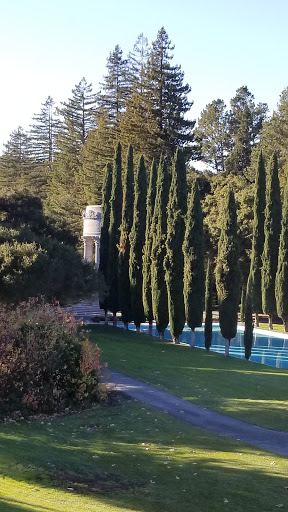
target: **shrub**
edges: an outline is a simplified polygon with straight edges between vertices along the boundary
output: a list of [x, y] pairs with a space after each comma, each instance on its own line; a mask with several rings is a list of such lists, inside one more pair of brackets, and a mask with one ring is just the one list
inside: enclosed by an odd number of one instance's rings
[[0, 305], [0, 417], [14, 414], [29, 415], [35, 413], [45, 413], [60, 412], [70, 407], [81, 406], [86, 406], [105, 397], [105, 389], [100, 382], [101, 370], [101, 350], [86, 339], [84, 334], [74, 317], [63, 312], [59, 306], [45, 303], [42, 299], [31, 299], [27, 302], [22, 303], [14, 309]]

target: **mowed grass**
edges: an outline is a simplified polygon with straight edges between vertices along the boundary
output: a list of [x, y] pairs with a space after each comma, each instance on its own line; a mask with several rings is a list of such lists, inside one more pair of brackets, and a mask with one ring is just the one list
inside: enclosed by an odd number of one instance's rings
[[174, 345], [168, 341], [132, 332], [125, 332], [119, 328], [98, 325], [87, 328], [90, 339], [96, 341], [103, 351], [103, 358], [110, 368], [150, 383], [181, 397], [217, 411], [254, 424], [277, 430], [288, 431], [288, 370], [278, 369], [234, 358], [227, 358], [221, 354], [210, 353], [198, 348], [193, 349], [185, 345]]
[[288, 459], [202, 431], [134, 401], [116, 397], [112, 404], [65, 416], [0, 425], [0, 512], [132, 512], [176, 512], [198, 511], [266, 512], [280, 508], [287, 509], [288, 493]]

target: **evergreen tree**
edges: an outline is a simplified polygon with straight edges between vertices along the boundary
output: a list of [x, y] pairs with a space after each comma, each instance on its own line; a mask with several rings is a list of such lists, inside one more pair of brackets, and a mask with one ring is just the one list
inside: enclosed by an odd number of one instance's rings
[[139, 91], [141, 94], [145, 88], [145, 77], [147, 69], [148, 58], [150, 54], [150, 49], [148, 44], [148, 40], [142, 32], [138, 37], [132, 52], [129, 52], [127, 65], [128, 73], [129, 89]]
[[176, 152], [172, 169], [172, 179], [170, 188], [167, 212], [167, 230], [166, 253], [164, 262], [165, 270], [165, 276], [168, 294], [169, 321], [172, 338], [174, 343], [179, 343], [179, 337], [182, 333], [185, 322], [185, 312], [183, 292], [184, 259], [182, 249], [185, 231], [185, 218], [187, 211], [187, 196], [186, 169], [183, 151], [179, 149]]
[[155, 205], [152, 224], [152, 240], [151, 263], [151, 277], [152, 299], [152, 308], [157, 330], [161, 339], [164, 339], [164, 332], [169, 322], [168, 303], [167, 288], [165, 278], [164, 260], [166, 253], [167, 221], [167, 207], [169, 192], [169, 179], [168, 172], [165, 160], [161, 157], [158, 169], [156, 192]]
[[96, 96], [92, 90], [92, 84], [88, 84], [84, 76], [81, 81], [72, 90], [72, 97], [66, 102], [62, 102], [58, 112], [63, 118], [63, 122], [59, 136], [64, 146], [70, 143], [72, 134], [70, 128], [71, 123], [73, 126], [73, 143], [77, 145], [79, 150], [84, 145], [89, 131], [96, 126], [95, 120], [96, 106]]
[[196, 122], [187, 119], [186, 115], [190, 110], [193, 103], [188, 100], [188, 95], [191, 90], [190, 86], [183, 83], [184, 78], [184, 74], [179, 65], [171, 65], [172, 57], [171, 52], [174, 48], [163, 26], [158, 32], [156, 40], [152, 44], [152, 50], [148, 63], [149, 95], [152, 106], [152, 110], [158, 125], [158, 131], [160, 139], [164, 140], [165, 148], [165, 155], [170, 161], [173, 156], [177, 147], [182, 147], [188, 160], [191, 157], [193, 136], [192, 131]]
[[226, 169], [228, 173], [234, 173], [236, 174], [241, 173], [249, 182], [249, 180], [246, 176], [245, 170], [250, 166], [251, 160], [251, 137], [249, 128], [251, 123], [249, 110], [247, 105], [245, 105], [241, 116], [240, 124], [235, 137], [234, 146], [231, 152], [226, 160]]
[[206, 273], [205, 290], [205, 322], [204, 333], [205, 347], [208, 353], [209, 349], [210, 350], [212, 339], [213, 310], [212, 308], [213, 302], [213, 279], [212, 266], [209, 259], [208, 261]]
[[260, 152], [258, 160], [257, 170], [255, 182], [254, 209], [253, 210], [254, 215], [253, 228], [252, 249], [250, 271], [248, 281], [249, 288], [251, 292], [252, 308], [256, 316], [255, 320], [256, 326], [259, 326], [258, 314], [262, 312], [262, 302], [261, 279], [261, 271], [262, 263], [261, 259], [264, 246], [264, 222], [265, 200], [265, 194], [266, 192], [265, 181], [266, 183], [264, 162], [262, 152]]
[[151, 167], [146, 207], [146, 224], [145, 241], [143, 255], [143, 300], [144, 314], [149, 323], [149, 334], [152, 335], [153, 310], [152, 305], [151, 273], [152, 255], [152, 246], [153, 240], [152, 223], [154, 211], [156, 192], [157, 168], [155, 161], [153, 161]]
[[122, 314], [122, 320], [124, 324], [125, 330], [128, 330], [128, 322], [131, 321], [131, 301], [130, 288], [129, 269], [130, 245], [129, 236], [132, 228], [133, 220], [134, 192], [134, 177], [133, 154], [133, 148], [130, 144], [127, 157], [127, 166], [123, 184], [123, 195], [122, 218], [120, 229], [119, 256], [119, 300], [120, 310]]
[[135, 178], [134, 204], [133, 223], [130, 235], [130, 248], [129, 271], [131, 295], [131, 299], [133, 318], [137, 331], [139, 331], [141, 323], [145, 320], [143, 305], [143, 284], [142, 265], [143, 249], [145, 241], [146, 217], [146, 205], [147, 183], [146, 170], [143, 156], [141, 156], [139, 163], [137, 174]]
[[195, 347], [195, 328], [202, 326], [205, 285], [204, 252], [203, 217], [201, 206], [200, 197], [197, 181], [193, 181], [187, 215], [186, 228], [183, 246], [184, 262], [184, 298], [186, 318], [187, 325], [191, 328], [191, 347]]
[[[81, 169], [80, 152], [87, 138], [88, 133], [95, 125], [96, 98], [92, 91], [92, 86], [83, 78], [80, 82], [72, 91], [72, 97], [66, 102], [62, 102], [61, 107], [58, 112], [62, 117], [61, 127], [59, 129], [56, 143], [57, 145], [57, 152], [55, 160], [49, 180], [49, 186], [47, 202], [47, 210], [56, 218], [60, 219], [64, 216], [69, 217], [69, 223], [72, 229], [80, 234], [82, 226], [79, 212], [85, 204], [85, 200], [79, 190], [79, 182], [78, 177]], [[73, 201], [70, 200], [72, 195]]]
[[115, 138], [119, 136], [119, 124], [122, 116], [125, 111], [126, 100], [131, 92], [128, 87], [127, 60], [123, 59], [123, 53], [118, 44], [107, 59], [107, 68], [108, 74], [104, 77], [104, 81], [100, 85], [101, 89], [98, 95], [98, 108], [108, 121], [108, 125], [112, 128]]
[[240, 312], [240, 322], [245, 322], [245, 307], [246, 301], [246, 288], [243, 284], [241, 294]]
[[248, 285], [247, 287], [247, 291], [245, 299], [245, 322], [244, 339], [245, 353], [245, 357], [248, 361], [251, 355], [251, 354], [253, 339], [253, 325], [252, 306], [251, 293]]
[[286, 183], [285, 187], [283, 208], [282, 215], [281, 230], [279, 250], [278, 265], [276, 277], [275, 288], [277, 311], [278, 316], [283, 319], [284, 331], [288, 333], [288, 292], [287, 294], [288, 286], [288, 188], [287, 171], [286, 173]]
[[223, 100], [218, 99], [209, 104], [206, 107], [201, 113], [199, 120], [197, 129], [195, 131], [195, 139], [201, 144], [201, 159], [217, 172], [223, 172], [225, 169], [225, 161], [227, 152], [229, 148], [228, 118], [228, 114], [226, 110], [226, 106]]
[[0, 161], [0, 179], [2, 195], [14, 193], [21, 193], [26, 192], [29, 194], [36, 195], [41, 197], [45, 196], [47, 181], [47, 171], [39, 163], [35, 161], [33, 154], [31, 138], [28, 133], [20, 126], [12, 132], [8, 141], [4, 146], [4, 151]]
[[235, 201], [233, 192], [229, 191], [224, 207], [222, 215], [222, 226], [218, 246], [218, 251], [216, 269], [216, 285], [218, 297], [219, 309], [219, 321], [221, 333], [225, 340], [225, 356], [229, 355], [230, 340], [235, 337], [237, 330], [238, 311], [240, 296], [240, 278], [239, 255], [237, 228], [237, 218]]
[[109, 244], [107, 266], [107, 283], [109, 287], [109, 294], [108, 305], [113, 314], [113, 325], [116, 326], [117, 320], [116, 314], [119, 310], [119, 291], [118, 268], [118, 248], [120, 236], [119, 230], [122, 216], [122, 180], [121, 182], [122, 168], [121, 145], [122, 144], [118, 143], [115, 154], [112, 178], [112, 186], [110, 202], [110, 220], [108, 233], [109, 237]]
[[278, 261], [279, 243], [281, 227], [281, 204], [277, 157], [274, 153], [270, 160], [267, 174], [266, 201], [264, 229], [265, 239], [262, 260], [262, 300], [263, 312], [269, 316], [269, 328], [273, 330], [272, 316], [276, 313], [275, 282]]
[[108, 162], [113, 162], [114, 154], [114, 135], [111, 128], [103, 115], [99, 114], [96, 118], [97, 127], [90, 130], [84, 145], [80, 151], [80, 166], [77, 178], [79, 193], [86, 204], [98, 204], [101, 200], [101, 194], [106, 166]]
[[42, 108], [40, 114], [35, 114], [33, 118], [34, 123], [31, 127], [30, 134], [33, 147], [33, 154], [36, 161], [52, 163], [54, 161], [54, 157], [56, 150], [56, 140], [60, 122], [55, 109], [55, 103], [49, 95], [46, 101], [42, 104]]
[[[106, 283], [107, 281], [107, 266], [109, 247], [109, 236], [110, 214], [111, 209], [110, 204], [111, 195], [112, 189], [112, 165], [108, 162], [106, 169], [103, 185], [102, 192], [102, 213], [101, 230], [100, 251], [100, 255], [99, 272], [102, 272]], [[101, 308], [105, 310], [105, 316], [107, 315], [108, 307], [108, 300], [106, 297], [100, 304]], [[105, 319], [107, 323], [107, 316]]]

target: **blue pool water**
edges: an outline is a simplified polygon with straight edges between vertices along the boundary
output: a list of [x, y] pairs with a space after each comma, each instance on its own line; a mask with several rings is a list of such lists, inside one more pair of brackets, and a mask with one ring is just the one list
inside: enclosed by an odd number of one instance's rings
[[[259, 333], [254, 331], [253, 344], [252, 348], [251, 361], [279, 368], [288, 368], [288, 337], [283, 336], [279, 333], [270, 334], [270, 332], [266, 334]], [[245, 359], [244, 338], [244, 330], [240, 327], [235, 338], [231, 340], [230, 347], [230, 356], [238, 358]], [[219, 326], [213, 326], [213, 335], [211, 349], [209, 350], [224, 354], [224, 340], [221, 334]], [[195, 329], [195, 345], [200, 348], [204, 348], [204, 327]], [[185, 327], [180, 339], [180, 343], [190, 343], [191, 335], [191, 328]], [[165, 331], [165, 339], [171, 340], [171, 335], [168, 327]], [[142, 324], [141, 331], [148, 332], [148, 324]], [[153, 327], [153, 334], [157, 337], [157, 332], [155, 327]], [[133, 325], [129, 326], [133, 330]]]

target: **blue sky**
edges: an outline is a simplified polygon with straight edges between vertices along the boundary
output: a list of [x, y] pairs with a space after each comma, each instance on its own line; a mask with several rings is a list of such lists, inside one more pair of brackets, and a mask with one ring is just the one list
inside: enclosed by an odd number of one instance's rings
[[227, 105], [238, 87], [245, 84], [254, 95], [256, 102], [267, 102], [271, 112], [276, 108], [280, 93], [288, 84], [287, 50], [288, 36], [287, 26], [288, 4], [287, 0], [243, 0], [239, 2], [232, 0], [179, 0], [148, 0], [137, 2], [129, 0], [112, 0], [104, 2], [97, 0], [1, 0], [1, 15], [0, 48], [2, 74], [0, 85], [0, 149], [8, 139], [10, 133], [20, 125], [27, 130], [33, 114], [40, 112], [41, 105], [50, 94], [57, 103], [67, 100], [75, 84], [79, 83], [83, 76], [92, 83], [95, 93], [105, 71], [106, 59], [117, 43], [125, 55], [131, 50], [139, 34], [143, 32], [150, 42], [156, 39], [158, 29], [164, 26], [175, 46], [174, 61], [182, 66], [186, 80], [192, 88], [191, 97], [194, 102], [190, 117], [197, 119], [202, 109], [214, 99], [223, 98]]

